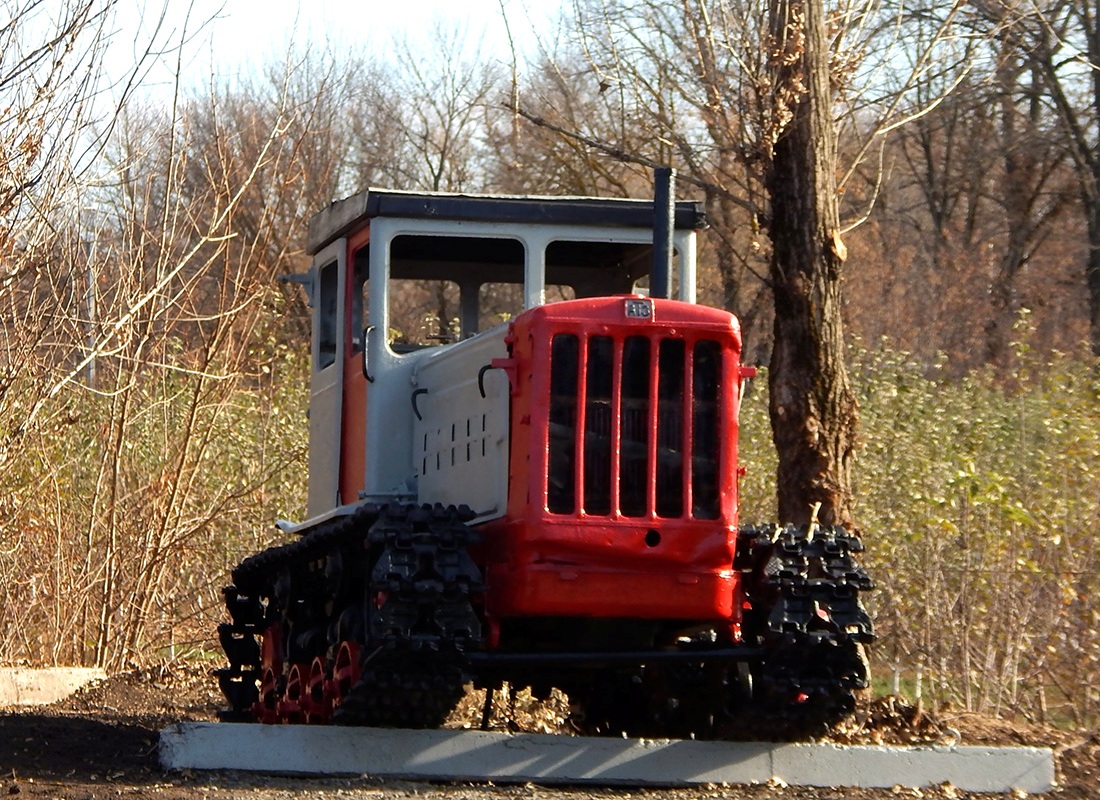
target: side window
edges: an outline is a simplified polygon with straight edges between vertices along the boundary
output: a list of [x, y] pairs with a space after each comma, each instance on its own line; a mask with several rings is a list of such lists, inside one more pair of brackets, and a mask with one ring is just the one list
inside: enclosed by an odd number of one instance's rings
[[338, 298], [337, 294], [338, 280], [337, 262], [332, 262], [322, 267], [318, 272], [317, 300], [315, 311], [315, 323], [318, 334], [318, 349], [314, 360], [315, 370], [319, 371], [335, 363], [337, 348], [337, 316]]
[[524, 310], [523, 284], [498, 282], [487, 282], [480, 285], [478, 292], [478, 331], [486, 331], [499, 324], [510, 321]]

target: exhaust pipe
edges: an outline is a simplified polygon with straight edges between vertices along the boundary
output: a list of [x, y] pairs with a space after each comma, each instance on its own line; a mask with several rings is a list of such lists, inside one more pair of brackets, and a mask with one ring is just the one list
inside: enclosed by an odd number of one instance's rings
[[652, 260], [650, 280], [650, 297], [669, 298], [672, 286], [673, 262], [673, 239], [675, 208], [675, 170], [669, 167], [655, 168], [654, 214]]

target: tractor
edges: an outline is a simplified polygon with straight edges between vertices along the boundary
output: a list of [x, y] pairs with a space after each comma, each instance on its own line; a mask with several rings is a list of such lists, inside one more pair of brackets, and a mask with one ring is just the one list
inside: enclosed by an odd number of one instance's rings
[[707, 225], [702, 203], [656, 200], [442, 194], [370, 189], [331, 205], [311, 219], [306, 246], [313, 266], [301, 276], [312, 310], [307, 520], [279, 523], [284, 542], [242, 560], [224, 594], [229, 619], [217, 631], [229, 665], [216, 671], [232, 719], [404, 727], [439, 727], [470, 686], [528, 688], [538, 698], [558, 689], [569, 697], [575, 726], [586, 734], [704, 736], [732, 730], [749, 715], [825, 724], [852, 710], [856, 693], [869, 683], [864, 647], [875, 635], [859, 595], [873, 584], [855, 559], [861, 539], [833, 525], [738, 525], [738, 413], [745, 386], [756, 370], [743, 364], [739, 321], [727, 311], [696, 303], [696, 236]]

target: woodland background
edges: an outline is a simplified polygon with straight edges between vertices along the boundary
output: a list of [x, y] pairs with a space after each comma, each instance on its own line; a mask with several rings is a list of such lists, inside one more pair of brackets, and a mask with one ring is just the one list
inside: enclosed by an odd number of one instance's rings
[[[681, 197], [705, 200], [712, 226], [701, 245], [701, 298], [742, 318], [748, 362], [767, 364], [770, 332], [767, 219], [760, 184], [761, 161], [784, 125], [784, 105], [768, 78], [787, 55], [770, 45], [760, 4], [742, 0], [576, 0], [535, 53], [505, 63], [483, 56], [462, 30], [435, 28], [430, 53], [398, 41], [383, 57], [319, 48], [272, 57], [254, 75], [139, 100], [144, 61], [120, 81], [102, 70], [113, 21], [108, 0], [7, 0], [0, 42], [0, 661], [118, 667], [174, 658], [220, 659], [213, 634], [222, 616], [219, 591], [237, 560], [277, 539], [272, 521], [304, 516], [308, 319], [301, 288], [276, 281], [309, 265], [302, 249], [307, 218], [330, 202], [366, 186], [449, 191], [650, 197], [653, 164], [676, 166]], [[976, 0], [967, 4], [843, 0], [829, 11], [840, 154], [836, 171], [845, 225], [844, 305], [852, 375], [861, 413], [856, 513], [878, 589], [868, 599], [881, 635], [871, 654], [880, 689], [966, 709], [1076, 726], [1095, 725], [1100, 711], [1100, 36], [1096, 0]], [[743, 410], [744, 522], [774, 517], [774, 466], [764, 381], [757, 382]], [[155, 33], [148, 52], [170, 53], [180, 44]]]

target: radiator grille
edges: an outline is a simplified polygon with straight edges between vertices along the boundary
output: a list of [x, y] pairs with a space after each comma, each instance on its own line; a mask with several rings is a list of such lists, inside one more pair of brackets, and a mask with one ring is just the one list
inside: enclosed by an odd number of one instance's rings
[[551, 346], [547, 503], [551, 513], [602, 516], [680, 518], [689, 506], [692, 518], [713, 519], [719, 516], [720, 434], [719, 393], [722, 377], [721, 347], [717, 341], [639, 336], [592, 336], [583, 338], [571, 333], [554, 335]]

